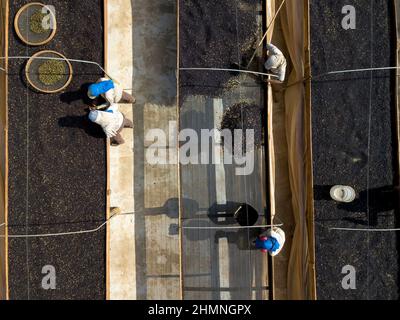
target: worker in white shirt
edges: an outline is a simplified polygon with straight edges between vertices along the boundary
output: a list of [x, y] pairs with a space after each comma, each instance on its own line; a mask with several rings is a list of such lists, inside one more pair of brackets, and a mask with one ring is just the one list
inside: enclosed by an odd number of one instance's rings
[[101, 96], [106, 100], [106, 104], [101, 105], [96, 107], [98, 109], [102, 108], [106, 108], [110, 106], [115, 103], [130, 103], [132, 104], [136, 102], [136, 100], [133, 96], [126, 92], [124, 92], [122, 88], [116, 83], [114, 81], [107, 78], [101, 78], [95, 83], [91, 84], [88, 88], [88, 97], [93, 100]]
[[286, 58], [285, 58], [283, 54], [277, 47], [272, 44], [267, 44], [266, 47], [267, 51], [267, 55], [268, 57], [264, 65], [265, 69], [270, 71], [274, 74], [277, 75], [280, 82], [283, 82], [285, 79], [287, 64]]
[[107, 137], [111, 139], [111, 146], [117, 146], [123, 144], [124, 140], [120, 134], [123, 128], [133, 128], [133, 124], [131, 120], [127, 119], [118, 109], [118, 106], [114, 103], [104, 111], [96, 110], [91, 110], [89, 114], [89, 119], [93, 122], [101, 126], [103, 130]]

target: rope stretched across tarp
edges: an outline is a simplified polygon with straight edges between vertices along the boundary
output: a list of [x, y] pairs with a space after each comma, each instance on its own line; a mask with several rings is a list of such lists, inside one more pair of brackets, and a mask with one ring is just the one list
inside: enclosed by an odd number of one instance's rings
[[333, 71], [328, 72], [320, 74], [315, 76], [311, 76], [311, 79], [314, 79], [325, 76], [330, 75], [338, 74], [355, 73], [370, 71], [392, 70], [400, 69], [400, 65], [399, 67], [395, 66], [397, 67], [379, 67], [369, 68], [349, 69]]
[[[36, 234], [14, 235], [0, 235], [0, 238], [29, 238], [50, 237], [63, 236], [72, 235], [83, 234], [94, 233], [99, 231], [103, 229], [111, 220], [112, 219], [121, 214], [116, 214], [112, 215], [112, 216], [97, 227], [96, 228], [83, 230], [67, 232], [53, 233]], [[6, 226], [5, 222], [4, 224], [0, 224], [0, 228]]]
[[[51, 60], [68, 61], [73, 62], [90, 64], [95, 65], [101, 69], [109, 78], [116, 82], [106, 71], [99, 63], [93, 61], [67, 58], [45, 57], [19, 56], [11, 56], [9, 57], [0, 57], [0, 60], [9, 59], [27, 59], [34, 58], [32, 59]], [[177, 70], [182, 71], [214, 71], [235, 72], [266, 76], [277, 78], [279, 78], [277, 75], [268, 73], [239, 69], [221, 68], [183, 67], [182, 67]], [[355, 73], [371, 71], [395, 70], [400, 69], [400, 65], [399, 67], [383, 67], [367, 68], [349, 69], [332, 71], [313, 76], [310, 77], [299, 82], [305, 81], [311, 79], [311, 80], [322, 77], [330, 75], [351, 73]], [[0, 67], [1, 71], [7, 72], [4, 68]]]
[[[7, 57], [0, 57], [0, 60], [11, 59], [29, 59], [48, 60], [52, 60], [65, 61], [81, 63], [90, 64], [95, 65], [101, 69], [104, 73], [106, 75], [112, 80], [117, 82], [117, 81], [113, 79], [99, 63], [92, 61], [88, 60], [72, 59], [68, 58], [48, 57], [42, 57], [22, 56], [11, 56]], [[2, 71], [7, 72], [5, 69], [0, 67], [1, 72]]]
[[390, 228], [386, 229], [370, 228], [341, 228], [338, 227], [334, 228], [329, 228], [330, 231], [347, 231], [366, 232], [395, 232], [400, 231], [400, 228]]
[[282, 225], [284, 224], [275, 224], [271, 225], [265, 225], [247, 226], [234, 226], [216, 227], [182, 227], [182, 229], [204, 230], [210, 230], [217, 229], [215, 230], [234, 229], [249, 229], [266, 228], [271, 227], [271, 228], [284, 226]]
[[[370, 71], [374, 71], [395, 70], [400, 69], [400, 65], [399, 67], [385, 67], [365, 68], [351, 69], [339, 70], [331, 71], [320, 74], [313, 76], [312, 75], [308, 77], [287, 85], [287, 87], [290, 87], [308, 80], [314, 80], [326, 76], [338, 74], [357, 73]], [[274, 77], [275, 78], [280, 78], [276, 75], [267, 73], [245, 70], [240, 69], [218, 68], [212, 68], [190, 67], [183, 67], [178, 69], [180, 71], [218, 71], [235, 72], [252, 74], [257, 75]]]
[[[95, 233], [103, 229], [114, 217], [118, 216], [127, 215], [132, 215], [136, 212], [131, 212], [129, 213], [122, 213], [124, 214], [117, 213], [113, 215], [108, 219], [95, 228], [75, 231], [55, 233], [32, 234], [10, 235], [6, 236], [4, 235], [0, 235], [0, 238], [29, 238], [52, 237], [74, 235], [82, 234]], [[216, 229], [220, 230], [229, 229], [247, 229], [256, 228], [279, 227], [284, 225], [282, 224], [278, 224], [274, 225], [269, 225], [247, 226], [235, 226], [213, 227], [179, 227], [185, 229]], [[7, 225], [3, 222], [0, 227], [4, 227]], [[12, 226], [15, 227], [17, 226]]]
[[212, 68], [192, 67], [182, 67], [178, 69], [180, 70], [178, 71], [221, 71], [232, 72], [245, 73], [257, 75], [272, 76], [270, 77], [280, 78], [276, 75], [267, 73], [252, 71], [240, 69], [222, 68]]

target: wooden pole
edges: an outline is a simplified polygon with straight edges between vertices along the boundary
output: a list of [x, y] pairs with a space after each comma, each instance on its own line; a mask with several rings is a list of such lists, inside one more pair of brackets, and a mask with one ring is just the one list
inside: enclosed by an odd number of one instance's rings
[[286, 1], [287, 0], [283, 0], [280, 6], [276, 12], [273, 18], [269, 24], [263, 36], [255, 50], [249, 62], [246, 67], [247, 70], [254, 59], [257, 53], [258, 48], [262, 45], [268, 33], [270, 28], [273, 24], [275, 20], [279, 13]]

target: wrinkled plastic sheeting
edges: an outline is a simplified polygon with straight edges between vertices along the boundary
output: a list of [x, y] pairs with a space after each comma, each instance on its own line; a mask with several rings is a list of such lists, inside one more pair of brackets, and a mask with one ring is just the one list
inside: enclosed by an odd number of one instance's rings
[[[286, 143], [273, 143], [275, 155], [287, 153], [287, 169], [288, 183], [283, 183], [278, 175], [282, 173], [276, 170], [276, 163], [272, 161], [271, 175], [274, 195], [270, 194], [275, 201], [272, 207], [272, 216], [275, 223], [286, 222], [286, 231], [293, 232], [292, 241], [288, 240], [286, 246], [288, 251], [285, 263], [273, 264], [277, 266], [287, 265], [287, 270], [282, 270], [275, 268], [275, 278], [280, 276], [282, 272], [288, 273], [282, 277], [286, 278], [286, 289], [275, 285], [276, 299], [284, 297], [291, 300], [296, 299], [314, 299], [315, 285], [312, 262], [310, 263], [313, 250], [310, 239], [310, 228], [313, 224], [310, 212], [308, 199], [312, 190], [309, 173], [307, 169], [311, 162], [311, 157], [308, 153], [310, 142], [307, 137], [308, 127], [307, 117], [309, 106], [306, 101], [306, 88], [303, 80], [305, 76], [306, 53], [308, 48], [308, 30], [307, 26], [308, 0], [287, 0], [277, 18], [268, 35], [268, 41], [276, 37], [275, 31], [279, 26], [275, 24], [280, 22], [282, 42], [286, 44], [288, 65], [289, 65], [286, 82], [288, 86], [284, 92], [282, 100], [275, 101], [271, 93], [269, 104], [273, 104], [273, 108], [268, 110], [275, 110], [281, 108], [284, 112], [282, 125], [286, 134]], [[279, 208], [287, 206], [279, 193], [291, 194], [291, 212], [279, 212]], [[275, 10], [281, 5], [281, 0], [270, 0], [270, 11], [267, 16], [269, 18], [274, 16]], [[278, 120], [271, 120], [275, 126]], [[276, 140], [283, 138], [274, 136]], [[280, 283], [275, 279], [275, 284]]]

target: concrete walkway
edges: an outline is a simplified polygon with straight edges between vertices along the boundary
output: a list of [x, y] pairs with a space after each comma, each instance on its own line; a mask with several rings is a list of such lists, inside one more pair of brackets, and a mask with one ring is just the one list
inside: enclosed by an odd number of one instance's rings
[[[110, 224], [110, 244], [109, 248], [110, 270], [110, 299], [136, 299], [135, 250], [135, 217], [131, 215], [122, 215], [113, 219]], [[131, 88], [133, 74], [132, 49], [132, 18], [130, 1], [124, 0], [109, 0], [107, 11], [108, 30], [107, 69], [121, 84], [125, 88]], [[111, 147], [110, 154], [110, 184], [111, 192], [110, 203], [111, 207], [120, 207], [123, 214], [134, 212], [133, 179], [133, 163], [134, 159], [133, 148], [133, 130], [125, 129], [122, 134], [126, 144], [118, 147]], [[120, 110], [130, 119], [132, 119], [132, 105], [119, 105]]]
[[[110, 288], [110, 299], [180, 299], [179, 256], [179, 237], [174, 227], [178, 224], [178, 208], [174, 204], [178, 198], [177, 165], [150, 165], [146, 160], [146, 155], [152, 142], [145, 143], [145, 136], [149, 129], [158, 128], [167, 131], [170, 121], [176, 121], [176, 80], [175, 76], [176, 60], [176, 9], [174, 0], [108, 0], [107, 26], [108, 34], [108, 61], [107, 70], [127, 89], [132, 89], [138, 101], [135, 105], [120, 105], [120, 110], [134, 122], [134, 130], [125, 129], [122, 134], [127, 143], [118, 147], [111, 147], [110, 161], [111, 197], [111, 207], [120, 207], [123, 214], [113, 219], [110, 228]], [[171, 146], [172, 152], [176, 153], [175, 147]]]

